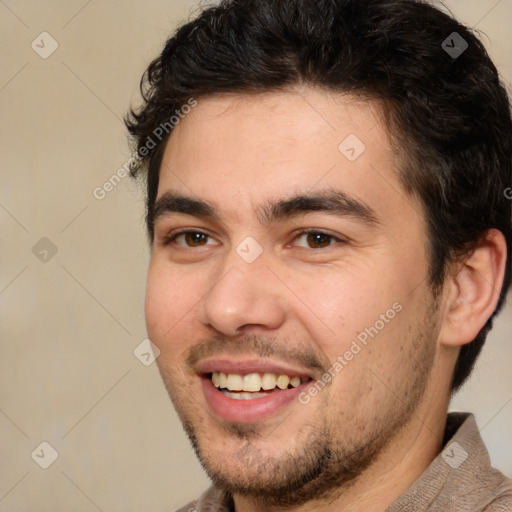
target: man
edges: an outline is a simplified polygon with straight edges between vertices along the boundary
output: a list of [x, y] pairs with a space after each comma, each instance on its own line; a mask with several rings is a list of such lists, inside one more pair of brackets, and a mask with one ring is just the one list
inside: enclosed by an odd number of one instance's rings
[[157, 362], [165, 385], [200, 460], [214, 484], [202, 497], [179, 510], [206, 511], [499, 511], [512, 510], [511, 481], [492, 468], [472, 414], [446, 414], [451, 394], [467, 379], [510, 283], [511, 203], [506, 196], [511, 184], [512, 128], [508, 97], [482, 44], [465, 27], [427, 3], [414, 0], [226, 0], [207, 9], [176, 32], [142, 78], [143, 105], [126, 119], [138, 151], [134, 173], [147, 172], [147, 223], [152, 252], [147, 284], [146, 315], [149, 337], [161, 352]]

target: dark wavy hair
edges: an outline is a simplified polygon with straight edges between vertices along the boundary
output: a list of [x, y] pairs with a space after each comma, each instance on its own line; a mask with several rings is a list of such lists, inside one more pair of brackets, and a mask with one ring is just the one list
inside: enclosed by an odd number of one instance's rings
[[[191, 100], [222, 92], [250, 93], [289, 90], [298, 85], [310, 85], [334, 92], [350, 93], [380, 102], [385, 108], [387, 126], [400, 161], [399, 178], [405, 190], [420, 199], [424, 209], [428, 232], [429, 277], [432, 290], [436, 293], [441, 289], [448, 264], [468, 255], [488, 229], [494, 228], [502, 232], [507, 240], [507, 268], [499, 302], [495, 312], [472, 342], [462, 347], [452, 379], [452, 390], [458, 389], [469, 376], [496, 314], [502, 306], [511, 280], [511, 202], [504, 193], [511, 186], [512, 164], [512, 124], [508, 95], [483, 45], [473, 32], [445, 13], [422, 0], [224, 0], [202, 10], [193, 20], [181, 26], [166, 43], [161, 55], [150, 64], [141, 80], [142, 105], [130, 111], [124, 120], [138, 153], [131, 174], [144, 176], [147, 181], [147, 223], [149, 238], [153, 239], [153, 212], [163, 151], [172, 128], [169, 118]], [[461, 36], [468, 48], [459, 56], [448, 51]]]

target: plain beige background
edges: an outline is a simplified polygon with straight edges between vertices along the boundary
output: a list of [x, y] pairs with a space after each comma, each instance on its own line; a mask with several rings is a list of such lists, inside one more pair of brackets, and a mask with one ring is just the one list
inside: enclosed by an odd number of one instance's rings
[[[131, 101], [137, 101], [139, 77], [177, 24], [186, 20], [197, 3], [190, 0], [124, 1], [90, 0], [56, 1], [0, 0], [0, 150], [1, 173], [0, 204], [0, 512], [169, 511], [198, 494], [208, 483], [187, 442], [165, 392], [155, 365], [145, 367], [132, 352], [146, 336], [143, 314], [144, 291], [148, 252], [144, 233], [142, 191], [126, 177], [100, 201], [92, 193], [121, 167], [129, 156], [122, 119]], [[512, 419], [512, 345], [510, 341], [512, 310], [510, 304], [499, 320], [471, 381], [455, 399], [452, 408], [474, 411], [495, 465], [512, 478], [512, 448], [510, 442]], [[484, 40], [504, 77], [512, 82], [511, 35], [512, 0], [454, 0], [446, 3], [462, 20], [488, 34]], [[59, 457], [47, 470], [40, 467], [54, 452], [40, 442], [48, 442]], [[58, 49], [46, 58], [41, 58], [55, 44]]]

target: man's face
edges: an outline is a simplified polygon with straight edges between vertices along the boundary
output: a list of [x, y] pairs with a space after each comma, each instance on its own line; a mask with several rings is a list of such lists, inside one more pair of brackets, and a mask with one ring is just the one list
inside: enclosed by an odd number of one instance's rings
[[[438, 321], [427, 278], [426, 234], [421, 206], [404, 192], [396, 176], [397, 162], [376, 106], [353, 98], [306, 89], [299, 93], [206, 97], [176, 127], [167, 144], [160, 173], [155, 224], [155, 236], [147, 284], [146, 313], [149, 337], [162, 351], [157, 361], [171, 398], [205, 468], [215, 480], [233, 492], [263, 498], [269, 503], [285, 505], [292, 494], [294, 504], [319, 496], [361, 473], [411, 421], [430, 385], [430, 375], [436, 356]], [[177, 196], [208, 203], [202, 206]]]

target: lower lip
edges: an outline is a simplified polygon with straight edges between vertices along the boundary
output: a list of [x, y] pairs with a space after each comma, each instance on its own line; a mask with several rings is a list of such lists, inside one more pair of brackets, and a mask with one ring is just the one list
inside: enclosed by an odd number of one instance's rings
[[297, 387], [274, 392], [264, 397], [257, 398], [246, 400], [240, 400], [229, 398], [219, 391], [213, 384], [210, 378], [204, 377], [202, 379], [203, 390], [209, 406], [215, 416], [220, 419], [227, 422], [244, 423], [248, 424], [262, 421], [276, 414], [293, 401], [298, 401], [298, 396], [305, 386], [311, 383], [304, 383]]

